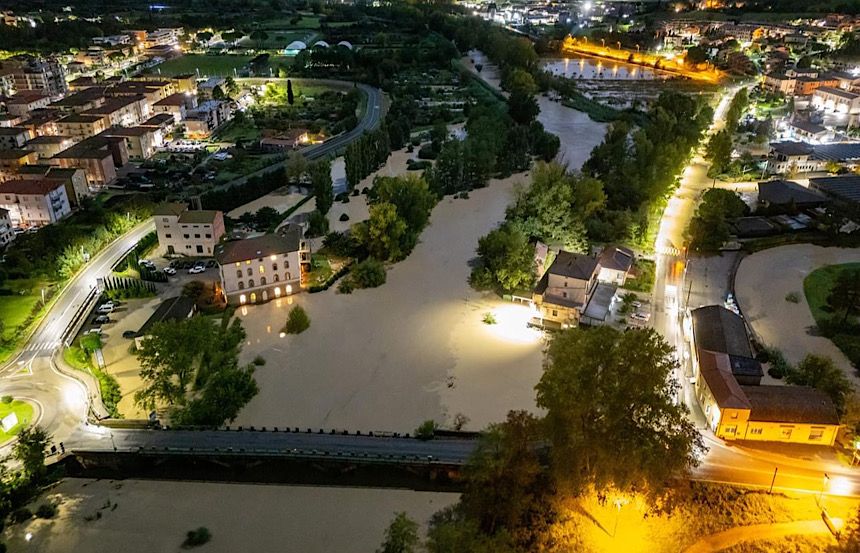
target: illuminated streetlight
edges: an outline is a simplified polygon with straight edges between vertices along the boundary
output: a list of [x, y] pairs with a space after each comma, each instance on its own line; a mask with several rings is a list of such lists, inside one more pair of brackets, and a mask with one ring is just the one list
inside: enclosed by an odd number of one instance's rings
[[824, 473], [824, 476], [821, 490], [819, 494], [818, 500], [819, 508], [821, 505], [821, 503], [825, 489], [830, 479], [829, 475], [826, 473]]

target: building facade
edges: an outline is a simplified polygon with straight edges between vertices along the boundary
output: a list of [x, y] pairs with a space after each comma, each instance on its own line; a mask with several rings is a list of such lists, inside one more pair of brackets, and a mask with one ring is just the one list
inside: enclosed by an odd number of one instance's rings
[[7, 210], [13, 227], [18, 228], [40, 227], [54, 223], [65, 217], [72, 211], [64, 183], [55, 180], [45, 179], [14, 179], [0, 183], [0, 208]]
[[217, 245], [226, 232], [222, 211], [204, 210], [190, 211], [184, 204], [169, 203], [160, 205], [153, 214], [159, 244], [166, 249], [166, 255], [205, 256], [214, 255]]
[[0, 249], [4, 248], [13, 241], [15, 237], [9, 211], [4, 208], [0, 208]]

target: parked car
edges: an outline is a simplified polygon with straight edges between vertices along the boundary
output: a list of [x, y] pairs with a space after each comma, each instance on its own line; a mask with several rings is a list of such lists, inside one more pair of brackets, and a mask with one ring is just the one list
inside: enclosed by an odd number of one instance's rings
[[99, 325], [106, 324], [110, 322], [110, 318], [106, 315], [99, 315], [93, 319], [93, 324]]
[[646, 322], [650, 320], [650, 313], [636, 312], [631, 315], [632, 319], [643, 322]]
[[188, 274], [197, 274], [202, 273], [205, 271], [205, 267], [195, 265], [187, 270]]
[[633, 301], [632, 303], [631, 301], [631, 305], [634, 309], [638, 309], [641, 308], [642, 305], [640, 301]]
[[164, 273], [171, 276], [175, 275], [177, 272], [175, 268], [171, 267], [165, 267], [163, 270]]
[[122, 337], [126, 339], [133, 339], [137, 336], [137, 332], [133, 330], [127, 330], [122, 333]]
[[109, 301], [102, 304], [97, 308], [97, 312], [101, 314], [106, 314], [112, 312], [117, 306], [113, 301]]
[[94, 328], [92, 328], [85, 331], [84, 331], [83, 335], [94, 334], [101, 335], [102, 333], [102, 329], [98, 327]]

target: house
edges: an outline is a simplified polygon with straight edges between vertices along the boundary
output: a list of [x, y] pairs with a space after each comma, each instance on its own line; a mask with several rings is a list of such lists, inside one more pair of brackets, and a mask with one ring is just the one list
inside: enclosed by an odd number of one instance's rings
[[19, 169], [18, 178], [39, 180], [40, 179], [54, 180], [63, 183], [66, 189], [67, 196], [72, 207], [76, 207], [80, 205], [81, 199], [91, 195], [84, 169], [74, 168], [63, 168], [46, 165], [28, 165]]
[[213, 90], [218, 86], [223, 92], [226, 84], [226, 78], [214, 76], [209, 78], [205, 81], [197, 85], [198, 96], [204, 100], [213, 99]]
[[180, 123], [181, 121], [185, 120], [187, 111], [197, 107], [197, 101], [195, 96], [182, 93], [175, 93], [153, 104], [152, 108], [153, 114], [167, 114], [171, 115], [176, 123]]
[[14, 86], [17, 91], [35, 91], [48, 96], [59, 96], [67, 92], [67, 87], [65, 77], [65, 72], [61, 63], [56, 58], [40, 58], [28, 55], [18, 55], [3, 61], [0, 65], [0, 69], [7, 70], [12, 74], [14, 81]]
[[795, 96], [806, 96], [813, 95], [813, 101], [817, 91], [821, 89], [830, 90], [838, 86], [839, 82], [838, 79], [829, 77], [814, 77], [798, 76], [795, 91]]
[[705, 415], [709, 427], [717, 436], [726, 440], [770, 441], [827, 445], [833, 445], [839, 426], [838, 416], [832, 402], [826, 394], [809, 387], [781, 385], [777, 386], [759, 385], [763, 373], [760, 365], [753, 357], [744, 322], [739, 316], [721, 306], [713, 305], [691, 311], [692, 329], [691, 344], [696, 397]]
[[27, 128], [31, 131], [33, 136], [55, 135], [59, 134], [56, 123], [62, 117], [62, 113], [57, 110], [51, 109], [39, 109], [30, 113], [28, 118], [16, 125]]
[[13, 115], [25, 116], [33, 110], [46, 108], [50, 103], [50, 97], [39, 92], [27, 91], [23, 91], [5, 101], [8, 112]]
[[65, 168], [76, 167], [84, 170], [90, 187], [95, 188], [105, 186], [115, 180], [117, 176], [116, 169], [125, 165], [130, 158], [123, 137], [95, 136], [82, 141], [59, 153], [49, 160], [50, 164]]
[[17, 149], [13, 150], [0, 150], [0, 181], [14, 176], [20, 168], [26, 165], [36, 163], [38, 159], [36, 152], [28, 149]]
[[105, 94], [106, 86], [93, 86], [70, 94], [50, 104], [51, 108], [57, 109], [66, 113], [79, 113], [96, 108], [104, 104], [106, 100]]
[[190, 211], [184, 204], [166, 203], [157, 207], [153, 214], [159, 244], [166, 249], [167, 255], [208, 256], [213, 254], [217, 245], [225, 233], [225, 225], [222, 211], [204, 210]]
[[190, 318], [196, 313], [196, 304], [194, 300], [187, 296], [180, 295], [164, 300], [138, 330], [134, 337], [136, 348], [142, 347], [143, 343], [150, 335], [152, 327], [158, 323], [180, 321]]
[[846, 91], [837, 87], [836, 82], [832, 86], [820, 87], [814, 91], [811, 101], [811, 106], [816, 109], [821, 110], [827, 113], [832, 113], [852, 115], [860, 113], [860, 94]]
[[72, 211], [64, 183], [56, 180], [44, 179], [13, 179], [0, 183], [0, 208], [9, 211], [9, 217], [13, 227], [18, 228], [40, 227], [51, 224], [68, 215]]
[[44, 136], [39, 136], [28, 141], [26, 145], [28, 149], [34, 150], [37, 154], [39, 159], [45, 159], [50, 158], [73, 145], [74, 141], [71, 137], [54, 135], [48, 135]]
[[263, 302], [299, 291], [303, 286], [310, 263], [310, 252], [299, 228], [294, 228], [284, 234], [272, 233], [252, 238], [226, 242], [217, 246], [215, 256], [220, 270], [222, 293], [228, 303], [241, 305]]
[[0, 249], [4, 248], [14, 240], [15, 235], [11, 221], [9, 210], [0, 207]]
[[259, 142], [261, 150], [272, 152], [276, 152], [295, 149], [308, 142], [308, 133], [306, 129], [292, 129], [283, 133], [279, 133], [277, 137], [262, 137]]
[[229, 102], [214, 100], [209, 100], [199, 105], [196, 109], [188, 111], [186, 115], [186, 134], [189, 138], [196, 139], [204, 139], [209, 137], [215, 130], [228, 121], [233, 116]]
[[784, 174], [792, 172], [810, 172], [820, 170], [824, 165], [813, 158], [813, 146], [803, 142], [785, 141], [771, 143], [766, 166], [767, 173], [772, 174]]
[[30, 130], [24, 127], [0, 127], [0, 150], [11, 150], [23, 148], [32, 137]]
[[157, 147], [162, 145], [161, 134], [154, 128], [142, 126], [134, 127], [113, 127], [100, 134], [109, 137], [121, 137], [125, 142], [129, 159], [134, 160], [148, 160], [155, 152]]
[[809, 183], [810, 189], [816, 190], [837, 201], [849, 204], [856, 204], [860, 203], [860, 176], [856, 175], [845, 175], [843, 176], [810, 178]]
[[607, 246], [602, 251], [598, 257], [599, 270], [598, 277], [598, 281], [612, 284], [623, 287], [632, 268], [635, 257], [632, 250], [624, 247], [614, 246]]
[[787, 96], [793, 95], [795, 90], [797, 81], [795, 77], [790, 77], [783, 73], [770, 73], [764, 76], [763, 86], [765, 90], [775, 94], [781, 94]]
[[823, 194], [815, 189], [807, 188], [793, 181], [787, 180], [773, 180], [758, 183], [758, 201], [760, 205], [769, 208], [786, 208], [803, 209], [819, 207], [829, 202], [828, 198]]
[[805, 141], [819, 142], [826, 139], [830, 133], [824, 126], [804, 121], [793, 121], [789, 123], [789, 129], [792, 135], [798, 140]]
[[549, 322], [554, 326], [565, 328], [579, 325], [580, 315], [585, 309], [598, 284], [599, 264], [594, 256], [572, 253], [561, 249], [549, 268], [540, 279], [533, 292], [533, 302], [540, 313], [541, 323]]
[[59, 135], [82, 139], [92, 137], [104, 131], [111, 125], [108, 117], [104, 115], [93, 115], [73, 114], [62, 118], [56, 122], [57, 130]]

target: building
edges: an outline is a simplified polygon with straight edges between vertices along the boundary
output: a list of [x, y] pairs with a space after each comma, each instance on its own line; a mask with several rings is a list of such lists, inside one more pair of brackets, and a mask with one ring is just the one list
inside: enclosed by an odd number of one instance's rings
[[174, 203], [168, 203], [158, 206], [153, 215], [159, 244], [166, 249], [166, 255], [209, 256], [214, 254], [217, 245], [226, 232], [223, 215], [220, 211], [207, 210], [189, 211], [185, 205]]
[[23, 166], [36, 163], [39, 159], [35, 151], [27, 149], [18, 149], [14, 150], [0, 150], [0, 181], [13, 177], [18, 171]]
[[275, 137], [262, 137], [259, 142], [260, 148], [264, 151], [277, 152], [295, 149], [309, 142], [308, 131], [305, 129], [292, 129], [279, 134]]
[[837, 88], [835, 86], [820, 87], [814, 91], [811, 101], [812, 108], [822, 110], [827, 113], [833, 113], [849, 115], [854, 115], [860, 113], [860, 95]]
[[73, 138], [65, 136], [51, 135], [37, 137], [27, 142], [27, 148], [34, 150], [37, 154], [39, 159], [48, 159], [70, 147], [75, 143]]
[[624, 247], [614, 246], [607, 246], [602, 251], [598, 257], [599, 270], [598, 277], [598, 281], [613, 284], [619, 286], [624, 286], [632, 268], [635, 257], [632, 250]]
[[796, 172], [799, 173], [817, 171], [822, 168], [822, 164], [813, 158], [813, 146], [803, 142], [784, 141], [780, 142], [771, 143], [766, 168], [767, 173], [772, 174], [783, 174]]
[[96, 107], [80, 112], [82, 116], [102, 116], [107, 118], [110, 126], [132, 126], [137, 124], [149, 117], [150, 113], [150, 107], [143, 95], [131, 95], [127, 96], [113, 97], [106, 98], [102, 104]]
[[54, 180], [60, 182], [65, 186], [67, 196], [72, 207], [76, 207], [80, 205], [81, 199], [91, 195], [86, 176], [85, 171], [78, 168], [63, 168], [46, 165], [28, 165], [19, 169], [18, 178], [25, 179], [42, 180]]
[[860, 176], [856, 175], [845, 175], [843, 176], [810, 178], [809, 183], [810, 189], [816, 190], [837, 201], [845, 203], [854, 204], [860, 203]]
[[787, 76], [783, 73], [772, 73], [765, 75], [763, 83], [764, 89], [775, 94], [781, 94], [787, 96], [793, 95], [796, 87], [797, 82], [796, 78]]
[[797, 120], [789, 123], [789, 131], [794, 138], [801, 141], [810, 142], [819, 142], [827, 140], [832, 134], [823, 126], [809, 122]]
[[21, 55], [4, 60], [0, 65], [0, 69], [7, 70], [12, 74], [16, 91], [35, 91], [48, 96], [60, 96], [68, 91], [63, 67], [55, 58], [39, 58], [27, 55]]
[[136, 347], [141, 348], [144, 340], [149, 337], [153, 326], [158, 323], [181, 321], [192, 317], [196, 312], [196, 305], [194, 300], [187, 296], [181, 295], [164, 300], [138, 330], [134, 337]]
[[830, 399], [820, 391], [803, 386], [761, 386], [760, 382], [763, 372], [760, 364], [754, 359], [744, 322], [739, 316], [721, 306], [714, 305], [696, 309], [691, 312], [693, 367], [696, 395], [711, 430], [719, 437], [726, 440], [772, 441], [826, 445], [833, 445], [839, 426], [838, 416]]
[[263, 302], [299, 291], [304, 284], [305, 274], [310, 266], [310, 253], [299, 228], [293, 228], [283, 234], [266, 234], [258, 237], [226, 242], [217, 246], [215, 255], [220, 270], [222, 293], [229, 304], [251, 304]]
[[114, 181], [117, 177], [116, 169], [128, 163], [129, 155], [123, 137], [95, 136], [78, 143], [49, 159], [50, 164], [56, 166], [64, 168], [79, 168], [84, 170], [90, 188], [99, 188], [107, 185]]
[[196, 109], [187, 112], [185, 121], [186, 127], [186, 134], [189, 138], [196, 139], [203, 139], [207, 138], [217, 129], [232, 118], [232, 112], [229, 102], [214, 100], [209, 100], [199, 105]]
[[539, 311], [542, 323], [550, 322], [552, 326], [569, 327], [578, 326], [581, 314], [585, 309], [598, 284], [599, 264], [594, 256], [573, 253], [561, 250], [549, 268], [541, 278], [533, 292], [533, 302]]
[[197, 107], [197, 100], [195, 96], [182, 93], [175, 93], [153, 104], [152, 108], [153, 114], [170, 114], [176, 123], [180, 123], [181, 121], [185, 120], [187, 111]]
[[23, 91], [5, 101], [8, 112], [13, 115], [25, 116], [34, 110], [46, 108], [50, 103], [50, 97], [39, 92], [27, 91]]
[[793, 210], [800, 209], [809, 209], [819, 207], [828, 203], [828, 198], [820, 192], [814, 189], [805, 187], [793, 181], [787, 180], [772, 180], [758, 183], [758, 203], [767, 208], [781, 208]]
[[18, 228], [40, 227], [54, 223], [71, 213], [71, 207], [64, 184], [56, 180], [40, 179], [14, 179], [0, 183], [0, 208], [7, 210], [13, 227]]
[[15, 235], [11, 221], [9, 210], [0, 207], [0, 249], [4, 248], [14, 240]]
[[16, 126], [25, 127], [29, 129], [33, 136], [57, 135], [58, 133], [56, 122], [62, 118], [62, 113], [57, 110], [51, 109], [41, 109], [30, 112], [29, 117], [21, 122]]
[[92, 137], [102, 132], [111, 126], [108, 116], [102, 115], [92, 115], [74, 114], [59, 119], [56, 123], [57, 130], [59, 135], [81, 139]]
[[0, 127], [0, 150], [11, 150], [23, 148], [32, 137], [30, 130], [24, 127]]
[[158, 130], [151, 127], [141, 126], [134, 127], [113, 127], [102, 133], [101, 136], [116, 137], [121, 137], [125, 142], [129, 160], [147, 160], [156, 152], [156, 148], [162, 145], [161, 134]]
[[805, 96], [814, 95], [817, 90], [822, 89], [831, 89], [838, 86], [840, 80], [830, 77], [813, 77], [801, 76], [797, 78], [796, 88], [794, 92], [796, 96]]
[[206, 100], [213, 99], [213, 92], [216, 87], [219, 87], [223, 92], [226, 84], [226, 78], [214, 76], [207, 79], [207, 80], [197, 85], [197, 89], [198, 95], [201, 100]]

